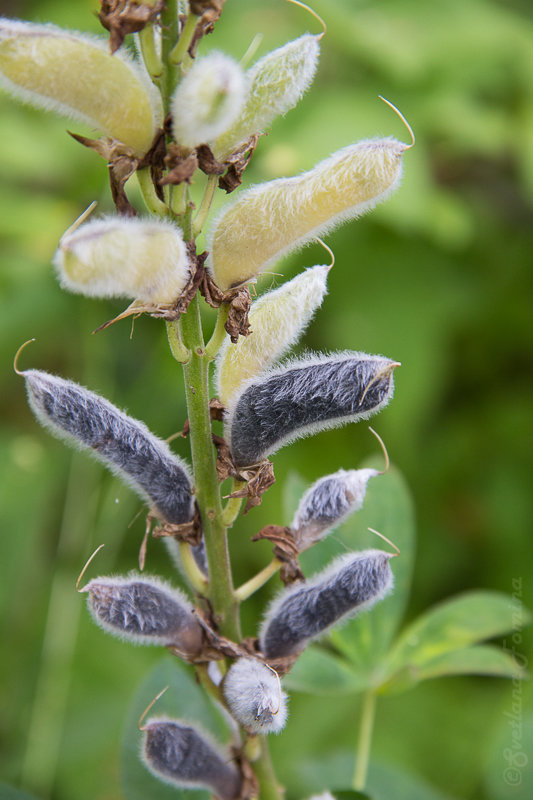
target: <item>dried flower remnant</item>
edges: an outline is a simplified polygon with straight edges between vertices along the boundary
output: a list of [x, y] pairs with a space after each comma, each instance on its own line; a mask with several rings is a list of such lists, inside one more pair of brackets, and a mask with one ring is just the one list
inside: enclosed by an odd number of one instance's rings
[[357, 218], [383, 200], [399, 185], [402, 172], [402, 154], [409, 146], [393, 138], [365, 140], [342, 149], [307, 172], [293, 178], [282, 178], [252, 187], [224, 209], [214, 224], [208, 248], [211, 254], [208, 264], [217, 285], [224, 290], [250, 280], [278, 259], [346, 220]]
[[71, 291], [95, 297], [108, 297], [121, 296], [155, 305], [172, 305], [179, 298], [190, 277], [189, 259], [181, 231], [172, 223], [162, 220], [142, 220], [131, 218], [111, 216], [92, 221], [64, 234], [54, 258], [54, 262], [62, 286]]
[[312, 485], [302, 497], [291, 525], [292, 532], [300, 553], [330, 533], [350, 515], [362, 508], [368, 482], [371, 478], [380, 474], [378, 470], [368, 468], [348, 471], [342, 469], [335, 473], [321, 478]]
[[258, 61], [245, 73], [246, 87], [246, 97], [243, 109], [236, 121], [214, 144], [214, 154], [222, 161], [253, 135], [263, 133], [277, 117], [284, 114], [296, 105], [310, 85], [314, 77], [319, 57], [319, 36], [306, 34], [269, 53]]
[[9, 92], [34, 106], [40, 107], [80, 121], [130, 147], [136, 156], [143, 156], [149, 149], [162, 120], [162, 103], [159, 95], [141, 67], [122, 51], [111, 56], [106, 42], [97, 38], [66, 31], [51, 25], [40, 25], [8, 19], [0, 19], [0, 82]]
[[110, 469], [124, 479], [151, 507], [159, 518], [166, 522], [180, 524], [192, 520], [194, 511], [189, 470], [186, 464], [169, 450], [167, 444], [153, 435], [143, 423], [128, 416], [102, 397], [75, 383], [37, 370], [29, 370], [21, 373], [25, 379], [29, 403], [39, 421], [55, 435], [78, 447], [87, 448]]
[[166, 718], [149, 719], [142, 728], [145, 734], [142, 753], [145, 764], [156, 777], [174, 786], [185, 788], [208, 788], [221, 800], [236, 800], [240, 796], [242, 781], [239, 773], [228, 755], [216, 747], [205, 734], [198, 732], [195, 728], [184, 723]]
[[393, 578], [389, 563], [390, 554], [377, 550], [367, 550], [361, 552], [343, 555], [332, 563], [329, 567], [306, 583], [285, 590], [274, 600], [267, 613], [260, 635], [260, 646], [266, 657], [271, 659], [294, 655], [302, 651], [308, 643], [342, 620], [370, 607], [385, 596], [392, 588]]
[[92, 580], [80, 591], [88, 593], [88, 607], [96, 623], [109, 633], [137, 644], [148, 644], [171, 646], [187, 657], [194, 657], [202, 650], [202, 628], [194, 616], [191, 606], [184, 594], [153, 577], [149, 578], [138, 575], [130, 575], [126, 577], [99, 577]]
[[340, 355], [311, 358], [289, 364], [245, 383], [240, 392], [232, 398], [227, 410], [226, 433], [233, 459], [237, 465], [255, 464], [294, 439], [333, 427], [367, 418], [382, 409], [390, 400], [393, 390], [393, 370], [399, 364], [384, 357], [357, 353], [345, 353]]
[[173, 133], [180, 145], [192, 148], [204, 143], [210, 142], [223, 133], [233, 122], [241, 110], [245, 95], [244, 76], [240, 67], [233, 59], [223, 53], [214, 52], [197, 60], [178, 86], [171, 103]]
[[287, 717], [287, 696], [281, 689], [280, 681], [276, 671], [254, 658], [241, 658], [234, 662], [225, 677], [223, 683], [223, 693], [231, 713], [238, 722], [254, 734], [279, 733], [285, 725]]
[[217, 366], [216, 381], [219, 399], [226, 405], [244, 381], [254, 377], [279, 358], [296, 342], [311, 320], [314, 313], [319, 308], [326, 293], [326, 282], [330, 266], [316, 266], [306, 270], [278, 288], [261, 296], [252, 306], [248, 318], [252, 333], [247, 337], [241, 337], [236, 344], [225, 342], [219, 354]]

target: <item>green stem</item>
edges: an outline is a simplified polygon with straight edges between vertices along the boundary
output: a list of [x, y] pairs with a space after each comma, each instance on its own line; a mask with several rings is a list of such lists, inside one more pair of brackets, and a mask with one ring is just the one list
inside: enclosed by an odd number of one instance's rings
[[370, 758], [371, 744], [377, 697], [375, 691], [371, 689], [364, 694], [357, 746], [356, 763], [352, 786], [356, 791], [363, 791], [366, 785], [368, 769]]
[[140, 189], [146, 206], [149, 211], [155, 215], [165, 217], [168, 213], [168, 208], [159, 198], [156, 193], [151, 177], [150, 168], [146, 168], [138, 169], [136, 173]]
[[174, 65], [178, 65], [181, 64], [186, 55], [193, 38], [199, 17], [192, 14], [189, 14], [181, 35], [176, 45], [169, 54], [169, 62]]
[[283, 800], [284, 792], [277, 782], [272, 763], [266, 737], [260, 736], [260, 758], [253, 763], [253, 768], [259, 783], [260, 789], [259, 800]]
[[244, 601], [264, 585], [279, 569], [282, 563], [278, 558], [274, 558], [271, 562], [251, 579], [240, 586], [234, 593], [234, 597], [240, 602]]
[[218, 311], [216, 325], [211, 337], [205, 348], [205, 355], [208, 360], [211, 361], [215, 358], [227, 336], [225, 325], [228, 318], [229, 310], [229, 304], [222, 304]]
[[190, 545], [186, 542], [180, 540], [179, 544], [179, 548], [182, 562], [188, 578], [193, 588], [201, 595], [205, 595], [208, 585], [208, 579], [200, 569], [197, 564], [192, 553]]
[[159, 82], [163, 99], [165, 114], [169, 111], [170, 101], [179, 80], [179, 71], [172, 61], [170, 57], [171, 52], [175, 49], [179, 34], [178, 4], [175, 2], [167, 2], [164, 10], [161, 15], [162, 39], [162, 60], [164, 72]]
[[193, 223], [193, 237], [196, 238], [201, 231], [206, 221], [209, 214], [216, 189], [219, 177], [218, 175], [210, 175], [208, 178], [201, 204]]
[[170, 321], [166, 323], [167, 330], [167, 334], [170, 347], [173, 357], [180, 363], [185, 364], [190, 360], [191, 354], [189, 350], [185, 346], [181, 338], [177, 321]]
[[139, 32], [139, 39], [142, 58], [149, 74], [153, 82], [157, 85], [164, 72], [164, 66], [157, 52], [155, 37], [155, 28], [153, 24], [148, 24]]
[[190, 438], [195, 484], [195, 493], [201, 517], [209, 572], [209, 585], [207, 594], [222, 633], [232, 639], [240, 640], [238, 605], [234, 598], [226, 530], [221, 521], [222, 510], [214, 449], [211, 437], [211, 424], [209, 408], [208, 373], [208, 361], [205, 356], [198, 295], [196, 295], [185, 314], [181, 315], [180, 322], [183, 342], [191, 353], [191, 359], [183, 366], [188, 414], [190, 424]]

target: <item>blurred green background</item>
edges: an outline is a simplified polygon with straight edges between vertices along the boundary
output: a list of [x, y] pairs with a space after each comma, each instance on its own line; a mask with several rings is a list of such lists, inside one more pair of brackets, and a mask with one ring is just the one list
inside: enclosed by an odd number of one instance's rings
[[[399, 119], [376, 96], [382, 93], [402, 110], [417, 133], [417, 146], [405, 155], [405, 176], [400, 190], [382, 207], [326, 237], [336, 256], [325, 302], [302, 343], [302, 349], [352, 349], [384, 354], [401, 361], [393, 403], [374, 421], [396, 465], [404, 471], [415, 497], [419, 541], [409, 618], [433, 603], [463, 589], [484, 587], [517, 594], [533, 607], [531, 515], [532, 381], [533, 22], [529, 2], [486, 0], [314, 0], [328, 24], [318, 76], [305, 99], [262, 139], [246, 176], [245, 184], [297, 173], [350, 142], [378, 135], [407, 136]], [[0, 743], [2, 779], [53, 800], [119, 800], [118, 746], [130, 698], [162, 654], [155, 648], [134, 649], [104, 635], [91, 623], [73, 586], [82, 564], [98, 543], [107, 543], [91, 574], [127, 571], [135, 566], [145, 518], [137, 498], [89, 459], [66, 449], [38, 426], [26, 404], [22, 381], [11, 370], [12, 355], [23, 341], [36, 337], [20, 364], [56, 372], [92, 387], [166, 437], [181, 428], [185, 415], [180, 371], [169, 355], [161, 322], [147, 318], [137, 320], [131, 340], [128, 321], [92, 337], [90, 331], [123, 308], [62, 293], [49, 263], [61, 234], [94, 198], [103, 212], [111, 210], [105, 163], [65, 134], [66, 127], [85, 133], [81, 126], [26, 108], [0, 95], [0, 177], [2, 418], [0, 599], [2, 631]], [[509, 717], [519, 694], [523, 742], [533, 727], [532, 690], [528, 682], [518, 691], [509, 680], [450, 678], [426, 683], [406, 694], [384, 699], [379, 706], [372, 758], [398, 773], [417, 774], [442, 797], [487, 800], [533, 797], [531, 766], [524, 768], [521, 786], [504, 784], [505, 753], [512, 745]], [[249, 543], [249, 536], [266, 523], [287, 524], [282, 508], [283, 484], [293, 470], [310, 482], [326, 472], [355, 467], [369, 454], [381, 458], [367, 427], [361, 424], [301, 441], [275, 456], [277, 483], [259, 509], [253, 510], [231, 534], [237, 584], [267, 562], [269, 545]], [[308, 766], [324, 758], [333, 772], [354, 744], [357, 707], [339, 700], [293, 697], [290, 724], [273, 745], [280, 776], [298, 799], [298, 752]], [[303, 10], [278, 0], [228, 0], [222, 20], [205, 45], [241, 57], [257, 31], [264, 33], [258, 56], [317, 25]], [[0, 2], [2, 14], [99, 33], [95, 0]], [[284, 277], [326, 259], [321, 247], [314, 245], [275, 267]], [[173, 577], [162, 547], [150, 544], [148, 569]], [[246, 633], [254, 635], [258, 613], [271, 588], [245, 607]], [[526, 658], [531, 657], [532, 635], [515, 631], [514, 647]], [[282, 280], [269, 274], [259, 284], [260, 292]], [[186, 442], [175, 446], [186, 457]]]

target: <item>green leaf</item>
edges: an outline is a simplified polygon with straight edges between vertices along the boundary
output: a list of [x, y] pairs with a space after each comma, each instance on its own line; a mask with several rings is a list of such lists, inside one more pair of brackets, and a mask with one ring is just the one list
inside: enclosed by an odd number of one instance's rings
[[391, 468], [387, 474], [372, 479], [369, 483], [364, 506], [341, 530], [342, 541], [349, 549], [358, 550], [370, 548], [392, 549], [367, 530], [371, 527], [388, 537], [400, 550], [400, 555], [390, 561], [395, 580], [393, 592], [367, 613], [361, 614], [331, 634], [332, 642], [362, 674], [369, 675], [386, 652], [403, 616], [409, 596], [414, 555], [415, 539], [414, 512], [411, 496], [404, 478], [397, 469]]
[[426, 612], [405, 629], [398, 639], [386, 660], [386, 673], [390, 677], [401, 671], [425, 667], [438, 658], [449, 652], [465, 648], [469, 645], [514, 630], [529, 620], [529, 614], [517, 599], [502, 593], [487, 591], [475, 591], [460, 595], [444, 602]]
[[126, 721], [121, 750], [121, 782], [123, 791], [127, 800], [187, 800], [192, 797], [196, 800], [208, 800], [210, 793], [202, 790], [182, 790], [163, 783], [153, 776], [142, 763], [139, 757], [141, 737], [137, 724], [142, 713], [151, 701], [165, 686], [169, 687], [166, 693], [157, 703], [153, 711], [154, 716], [167, 714], [172, 718], [184, 718], [191, 722], [197, 722], [222, 742], [227, 738], [227, 729], [220, 713], [209, 700], [196, 682], [192, 668], [188, 667], [176, 658], [167, 657], [158, 664], [141, 685], [132, 702]]
[[353, 790], [334, 790], [334, 794], [335, 800], [372, 800], [370, 795]]
[[466, 648], [447, 652], [429, 661], [421, 667], [413, 667], [398, 672], [381, 690], [395, 692], [407, 690], [423, 680], [446, 676], [471, 674], [521, 679], [526, 677], [526, 673], [518, 664], [511, 654], [502, 649], [492, 645], [475, 645]]
[[10, 786], [0, 781], [0, 800], [38, 800], [35, 796]]
[[360, 675], [353, 670], [345, 660], [317, 646], [309, 646], [295, 664], [291, 671], [284, 679], [284, 686], [289, 689], [316, 695], [329, 695], [350, 694], [362, 691], [367, 688], [367, 681]]

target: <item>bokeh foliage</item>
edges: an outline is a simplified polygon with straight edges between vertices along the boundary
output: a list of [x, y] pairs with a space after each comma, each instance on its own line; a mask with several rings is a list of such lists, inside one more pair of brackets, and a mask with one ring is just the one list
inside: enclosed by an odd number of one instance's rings
[[[418, 547], [409, 617], [458, 591], [483, 588], [518, 594], [532, 607], [529, 467], [532, 395], [531, 263], [533, 187], [533, 23], [526, 3], [471, 0], [424, 3], [411, 0], [316, 0], [314, 6], [328, 21], [320, 70], [310, 93], [261, 142], [245, 180], [250, 183], [299, 172], [345, 144], [378, 134], [405, 136], [400, 122], [376, 96], [381, 93], [401, 108], [416, 130], [417, 146], [405, 156], [405, 178], [399, 192], [377, 211], [327, 237], [336, 257], [325, 304], [309, 330], [303, 346], [314, 349], [358, 349], [399, 359], [396, 398], [375, 422], [396, 464], [403, 470], [413, 491], [418, 523]], [[94, 198], [104, 212], [111, 209], [104, 162], [66, 136], [64, 121], [18, 105], [0, 95], [1, 352], [3, 368], [0, 487], [3, 520], [0, 571], [2, 634], [0, 747], [2, 779], [53, 799], [116, 800], [121, 797], [118, 770], [120, 733], [133, 693], [162, 656], [156, 649], [135, 649], [104, 636], [90, 621], [72, 587], [80, 566], [98, 543], [107, 543], [94, 570], [124, 572], [134, 566], [144, 526], [143, 514], [128, 528], [140, 506], [127, 490], [83, 456], [69, 452], [37, 426], [26, 406], [22, 384], [9, 367], [16, 348], [31, 336], [38, 340], [24, 355], [24, 363], [83, 382], [145, 422], [161, 437], [179, 430], [185, 417], [181, 376], [166, 347], [162, 324], [150, 319], [137, 320], [132, 341], [128, 322], [92, 337], [89, 332], [122, 308], [62, 293], [53, 276], [49, 261], [62, 232]], [[522, 786], [507, 787], [502, 778], [511, 735], [507, 716], [515, 697], [511, 681], [451, 678], [424, 683], [407, 694], [384, 698], [376, 723], [373, 782], [394, 781], [398, 797], [439, 797], [490, 800], [531, 797], [531, 774], [524, 770]], [[275, 460], [277, 485], [231, 535], [237, 583], [267, 561], [268, 544], [250, 545], [249, 536], [269, 521], [284, 525], [283, 488], [292, 471], [308, 482], [341, 466], [351, 468], [376, 451], [375, 441], [361, 424], [305, 440], [281, 451]], [[317, 761], [334, 776], [342, 775], [354, 742], [357, 705], [304, 694], [292, 698], [289, 728], [273, 745], [283, 781], [311, 788]], [[316, 24], [303, 11], [277, 0], [228, 0], [221, 23], [207, 44], [240, 57], [257, 30], [264, 33], [259, 56]], [[99, 33], [95, 0], [2, 2], [2, 13]], [[283, 262], [275, 270], [288, 276], [325, 258], [318, 244]], [[161, 546], [154, 542], [149, 551], [149, 569], [172, 576]], [[271, 588], [246, 605], [246, 633], [255, 633], [256, 614]], [[521, 689], [524, 747], [531, 723], [531, 688]], [[515, 643], [520, 654], [531, 655], [531, 636], [526, 630]], [[426, 789], [412, 788], [410, 772], [426, 780]], [[259, 289], [276, 285], [277, 275], [266, 275]], [[305, 763], [291, 757], [291, 748], [305, 755]]]

